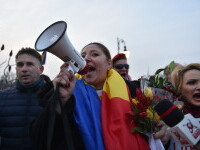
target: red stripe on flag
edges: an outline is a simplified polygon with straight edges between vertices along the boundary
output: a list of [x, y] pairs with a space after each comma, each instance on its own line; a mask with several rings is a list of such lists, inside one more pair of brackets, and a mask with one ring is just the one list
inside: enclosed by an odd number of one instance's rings
[[142, 150], [150, 150], [147, 140], [142, 134], [136, 132], [132, 133], [131, 134], [131, 130], [135, 125], [131, 119], [132, 118], [128, 117], [127, 113], [131, 111], [131, 109], [130, 102], [126, 100], [119, 98], [116, 97], [109, 99], [108, 95], [104, 92], [103, 91], [102, 95], [101, 118], [102, 116], [102, 127], [105, 146], [105, 150], [129, 150], [133, 149]]

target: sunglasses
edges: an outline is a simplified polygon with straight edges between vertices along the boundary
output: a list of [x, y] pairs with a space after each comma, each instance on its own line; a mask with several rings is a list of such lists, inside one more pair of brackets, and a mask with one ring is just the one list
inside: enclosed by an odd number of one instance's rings
[[127, 64], [118, 64], [113, 67], [117, 69], [123, 69], [121, 68], [125, 67], [125, 69], [129, 69], [129, 65]]

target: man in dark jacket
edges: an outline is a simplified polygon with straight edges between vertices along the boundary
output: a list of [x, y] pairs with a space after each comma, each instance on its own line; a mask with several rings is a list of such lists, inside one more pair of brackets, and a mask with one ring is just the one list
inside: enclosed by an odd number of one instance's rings
[[29, 136], [29, 125], [31, 121], [37, 117], [39, 113], [43, 111], [43, 108], [39, 104], [39, 99], [37, 96], [37, 92], [39, 89], [45, 82], [44, 78], [41, 75], [44, 69], [42, 65], [41, 55], [35, 50], [30, 48], [23, 48], [17, 53], [16, 58], [16, 70], [17, 80], [15, 86], [4, 90], [0, 92], [0, 141], [0, 150], [32, 150], [31, 143]]

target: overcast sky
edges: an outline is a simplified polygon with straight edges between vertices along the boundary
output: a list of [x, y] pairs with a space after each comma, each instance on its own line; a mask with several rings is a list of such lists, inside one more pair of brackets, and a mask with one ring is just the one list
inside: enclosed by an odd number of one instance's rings
[[[30, 47], [34, 48], [35, 41], [39, 35], [43, 30], [54, 22], [62, 20], [66, 22], [68, 26], [66, 32], [71, 42], [79, 52], [82, 47], [91, 42], [101, 42], [109, 48], [113, 57], [117, 52], [117, 36], [125, 41], [127, 48], [130, 52], [130, 56], [127, 61], [130, 65], [130, 74], [132, 78], [136, 79], [148, 73], [152, 74], [158, 69], [164, 67], [173, 60], [182, 64], [186, 64], [194, 62], [200, 63], [200, 0], [0, 0], [0, 45], [5, 43], [5, 50], [0, 53], [0, 63], [6, 59], [12, 48], [14, 56], [21, 47]], [[50, 54], [48, 54], [44, 73], [48, 75], [53, 79], [58, 72], [59, 66], [63, 63], [60, 59]], [[121, 42], [121, 52], [123, 49], [123, 45]], [[12, 57], [12, 64], [14, 64], [14, 57]]]

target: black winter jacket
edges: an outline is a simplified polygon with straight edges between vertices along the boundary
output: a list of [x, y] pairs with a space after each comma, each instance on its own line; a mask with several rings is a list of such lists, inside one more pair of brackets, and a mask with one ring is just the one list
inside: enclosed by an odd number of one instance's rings
[[29, 137], [29, 125], [31, 121], [35, 119], [38, 115], [40, 113], [44, 110], [43, 109], [39, 104], [39, 99], [37, 96], [37, 92], [40, 87], [44, 84], [44, 80], [41, 76], [41, 78], [33, 84], [29, 86], [24, 86], [19, 83], [19, 81], [16, 82], [16, 86], [7, 89], [0, 92], [0, 145], [0, 150], [32, 150], [31, 145], [31, 141]]
[[64, 107], [62, 107], [62, 115], [57, 114], [55, 107], [59, 102], [59, 98], [60, 99], [58, 90], [54, 91], [53, 85], [52, 82], [50, 82], [46, 84], [41, 89], [38, 94], [41, 99], [40, 103], [45, 109], [45, 111], [31, 124], [30, 129], [30, 136], [31, 136], [34, 147], [35, 150], [84, 150], [83, 142], [79, 133], [77, 125], [75, 123], [73, 116], [75, 101], [73, 96], [68, 100]]
[[[55, 106], [59, 101], [59, 94], [58, 90], [54, 91], [53, 86], [53, 84], [49, 82], [49, 83], [44, 85], [44, 86], [39, 92], [39, 96], [41, 99], [41, 104], [45, 107], [45, 111], [37, 118], [31, 126], [31, 137], [33, 142], [35, 146], [35, 150], [83, 150], [85, 149], [79, 132], [76, 124], [73, 117], [74, 106], [75, 104], [74, 96], [72, 96], [62, 109], [62, 116], [57, 114], [55, 110]], [[138, 81], [131, 81], [125, 80], [126, 83], [129, 88], [132, 97], [134, 98], [136, 95], [135, 91], [137, 90], [135, 89], [140, 87], [140, 82]]]

